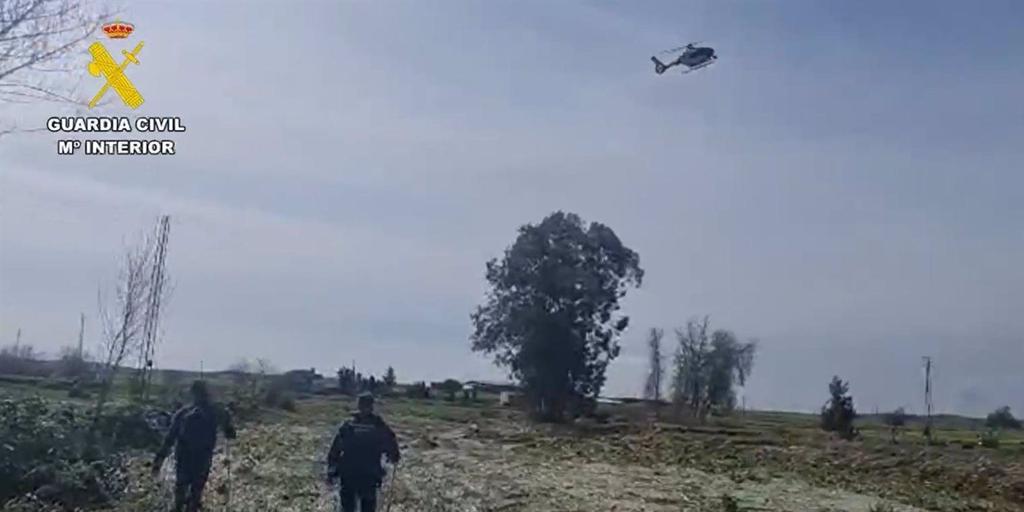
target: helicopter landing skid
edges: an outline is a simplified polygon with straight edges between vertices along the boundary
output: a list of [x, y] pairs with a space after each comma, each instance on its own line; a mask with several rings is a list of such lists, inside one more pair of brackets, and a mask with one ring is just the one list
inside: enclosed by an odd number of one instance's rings
[[707, 67], [714, 64], [715, 60], [710, 60], [705, 62], [689, 68], [681, 72], [681, 74], [687, 74], [694, 71]]

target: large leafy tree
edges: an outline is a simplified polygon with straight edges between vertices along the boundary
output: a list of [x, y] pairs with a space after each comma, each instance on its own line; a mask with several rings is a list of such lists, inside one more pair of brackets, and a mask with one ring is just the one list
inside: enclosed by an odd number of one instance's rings
[[619, 353], [618, 338], [628, 324], [628, 317], [619, 313], [619, 302], [630, 286], [640, 286], [643, 274], [638, 255], [622, 243], [611, 228], [599, 223], [584, 224], [578, 215], [558, 211], [538, 223], [521, 226], [515, 244], [505, 250], [504, 257], [487, 262], [486, 278], [490, 285], [485, 302], [472, 315], [475, 330], [471, 337], [473, 350], [493, 355], [495, 363], [508, 369], [511, 377], [521, 382], [536, 413], [548, 419], [560, 419], [568, 405], [579, 399], [596, 397], [604, 384], [606, 367]]

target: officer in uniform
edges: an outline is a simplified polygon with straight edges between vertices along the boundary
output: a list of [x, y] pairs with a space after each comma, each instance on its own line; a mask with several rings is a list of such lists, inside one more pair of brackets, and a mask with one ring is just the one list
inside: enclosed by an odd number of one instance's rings
[[157, 475], [172, 446], [175, 452], [176, 468], [175, 497], [174, 512], [195, 512], [200, 509], [203, 491], [209, 474], [218, 428], [222, 429], [227, 439], [233, 439], [237, 436], [229, 413], [213, 405], [205, 381], [195, 380], [191, 387], [193, 403], [178, 410], [171, 419], [171, 426], [160, 449], [156, 455], [152, 467], [153, 476]]
[[340, 427], [332, 443], [327, 457], [328, 469], [327, 479], [329, 484], [340, 479], [340, 499], [343, 512], [355, 512], [357, 500], [360, 512], [375, 512], [377, 491], [381, 484], [385, 473], [381, 465], [381, 456], [386, 455], [389, 463], [398, 464], [400, 457], [396, 436], [380, 416], [374, 413], [374, 396], [369, 393], [363, 393], [358, 398], [358, 412]]

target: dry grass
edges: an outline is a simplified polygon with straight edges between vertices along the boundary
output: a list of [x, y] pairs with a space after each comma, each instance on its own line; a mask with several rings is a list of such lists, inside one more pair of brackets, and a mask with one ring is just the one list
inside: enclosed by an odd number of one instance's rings
[[[393, 499], [392, 512], [604, 511], [653, 512], [757, 510], [869, 512], [873, 510], [912, 511], [925, 510], [951, 511], [970, 510], [1015, 511], [1024, 506], [1024, 471], [1019, 458], [1004, 450], [963, 450], [956, 446], [930, 447], [911, 443], [894, 446], [872, 438], [856, 443], [834, 441], [798, 417], [772, 415], [714, 420], [704, 425], [664, 425], [648, 421], [632, 422], [613, 419], [608, 424], [583, 427], [529, 424], [518, 412], [493, 406], [391, 399], [382, 401], [382, 413], [396, 430], [403, 446], [404, 460], [393, 481], [381, 491]], [[342, 398], [321, 398], [299, 401], [297, 413], [280, 412], [244, 427], [231, 449], [231, 476], [229, 485], [226, 450], [217, 451], [205, 509], [209, 512], [292, 511], [335, 511], [336, 497], [322, 482], [325, 452], [338, 423], [346, 417], [353, 404]], [[161, 510], [169, 501], [169, 481], [147, 478], [146, 455], [132, 465], [133, 486], [118, 511]], [[1015, 499], [1014, 485], [1019, 485], [1022, 493]]]

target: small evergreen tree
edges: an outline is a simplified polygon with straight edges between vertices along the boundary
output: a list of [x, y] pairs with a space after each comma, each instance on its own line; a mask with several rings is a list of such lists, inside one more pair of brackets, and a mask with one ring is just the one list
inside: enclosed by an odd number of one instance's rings
[[841, 380], [838, 376], [834, 376], [829, 386], [830, 398], [821, 411], [821, 429], [831, 432], [836, 432], [842, 439], [851, 440], [856, 436], [857, 432], [853, 424], [856, 414], [852, 398], [849, 394], [849, 383]]
[[393, 367], [389, 366], [386, 371], [383, 381], [386, 387], [390, 389], [396, 385], [397, 381], [395, 371]]

